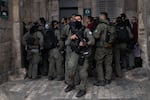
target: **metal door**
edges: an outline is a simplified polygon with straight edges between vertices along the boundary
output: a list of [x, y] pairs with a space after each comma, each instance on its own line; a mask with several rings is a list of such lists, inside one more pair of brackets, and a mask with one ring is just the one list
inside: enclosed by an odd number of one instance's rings
[[60, 18], [65, 17], [69, 17], [73, 14], [77, 14], [78, 12], [78, 0], [59, 0], [59, 5], [60, 9], [59, 12]]

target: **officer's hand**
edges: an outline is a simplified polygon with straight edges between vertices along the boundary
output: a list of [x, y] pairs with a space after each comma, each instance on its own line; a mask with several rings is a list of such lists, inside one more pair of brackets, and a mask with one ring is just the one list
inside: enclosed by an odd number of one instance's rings
[[76, 34], [73, 35], [69, 38], [72, 40], [78, 39], [78, 36], [77, 38]]
[[80, 40], [79, 46], [83, 47], [84, 45], [85, 44], [81, 41]]

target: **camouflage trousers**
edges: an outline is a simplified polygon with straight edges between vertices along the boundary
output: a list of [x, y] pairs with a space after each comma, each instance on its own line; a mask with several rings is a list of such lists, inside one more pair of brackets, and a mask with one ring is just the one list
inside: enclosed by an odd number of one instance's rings
[[[68, 84], [69, 79], [67, 78], [69, 77], [68, 72], [68, 62], [70, 58], [71, 55], [70, 55], [72, 51], [70, 47], [68, 45], [66, 49], [66, 53], [65, 66], [65, 82]], [[79, 73], [80, 72], [76, 71], [75, 78], [75, 84], [81, 83], [80, 82], [80, 80]]]
[[49, 71], [48, 76], [51, 77], [60, 77], [58, 78], [64, 77], [64, 66], [62, 65], [63, 63], [63, 58], [61, 54], [58, 49], [59, 48], [53, 48], [55, 49], [51, 49], [49, 52]]
[[[95, 58], [96, 62], [97, 76], [97, 80], [102, 81], [106, 80], [104, 79], [110, 80], [112, 76], [112, 60], [113, 58], [112, 49], [98, 48], [96, 48]], [[103, 65], [104, 63], [104, 67]]]
[[76, 73], [78, 73], [80, 80], [80, 84], [79, 89], [82, 90], [86, 90], [87, 79], [88, 75], [87, 71], [88, 67], [88, 60], [86, 57], [84, 63], [82, 66], [78, 64], [79, 56], [79, 55], [74, 52], [71, 52], [70, 54], [70, 58], [68, 62], [68, 66], [66, 70], [67, 70], [68, 74], [68, 84], [71, 85], [75, 85], [76, 77]]
[[27, 57], [27, 58], [29, 62], [28, 76], [28, 77], [35, 78], [37, 77], [38, 71], [38, 65], [41, 59], [40, 54], [38, 49], [33, 49], [29, 51], [28, 50]]
[[[134, 61], [135, 63], [134, 58], [134, 54], [133, 50], [129, 49], [128, 48], [126, 43], [122, 43], [120, 44], [116, 44], [114, 48], [114, 52], [115, 64], [115, 71], [118, 76], [122, 76], [122, 68], [132, 67], [136, 65], [135, 64]], [[122, 64], [121, 66], [121, 62], [122, 60]]]

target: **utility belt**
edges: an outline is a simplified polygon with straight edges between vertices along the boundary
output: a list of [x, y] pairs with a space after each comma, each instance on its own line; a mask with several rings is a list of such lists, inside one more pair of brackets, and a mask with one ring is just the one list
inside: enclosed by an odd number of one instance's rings
[[31, 46], [27, 46], [27, 51], [29, 51], [31, 53], [39, 53], [40, 51], [39, 46], [33, 46], [29, 45]]
[[40, 50], [36, 48], [31, 48], [33, 49], [28, 49], [27, 52], [27, 60], [29, 61], [33, 59], [33, 55], [35, 54], [39, 54], [40, 52]]
[[104, 48], [104, 41], [102, 41], [98, 40], [97, 42], [96, 40], [96, 48]]
[[86, 57], [88, 57], [90, 50], [89, 52], [89, 48], [86, 48], [82, 47], [84, 48], [80, 47], [82, 48], [78, 47], [74, 50], [72, 48], [72, 51], [79, 55], [78, 64], [81, 66], [83, 66], [85, 61]]
[[102, 48], [111, 49], [112, 48], [112, 44], [102, 41], [97, 41], [96, 44], [96, 48]]
[[33, 53], [39, 53], [40, 52], [39, 49], [31, 49], [30, 52]]

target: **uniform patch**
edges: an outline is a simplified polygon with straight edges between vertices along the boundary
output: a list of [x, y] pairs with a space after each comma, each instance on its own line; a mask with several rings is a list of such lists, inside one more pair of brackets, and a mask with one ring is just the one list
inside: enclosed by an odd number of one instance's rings
[[98, 30], [93, 31], [96, 32], [98, 32]]

